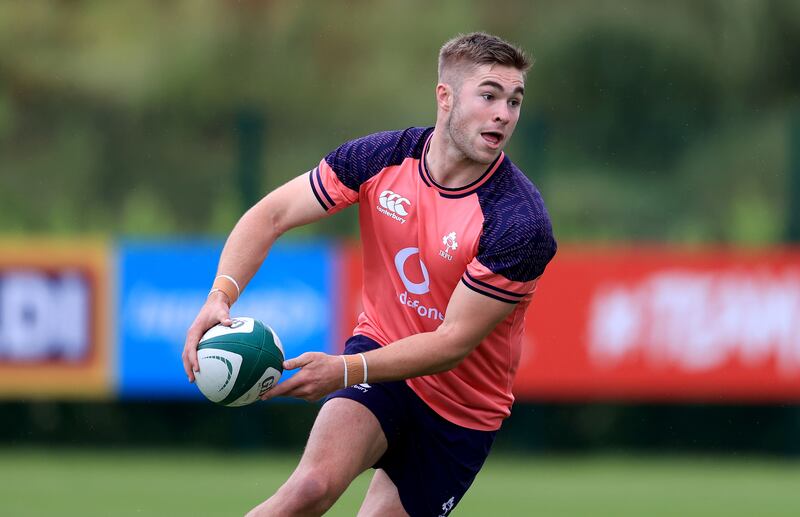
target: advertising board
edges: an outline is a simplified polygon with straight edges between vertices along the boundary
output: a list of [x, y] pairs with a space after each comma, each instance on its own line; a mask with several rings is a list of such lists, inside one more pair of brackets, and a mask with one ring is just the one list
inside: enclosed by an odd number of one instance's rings
[[[128, 241], [121, 244], [118, 252], [119, 284], [119, 393], [124, 398], [169, 399], [188, 397], [200, 398], [199, 390], [187, 381], [181, 361], [181, 355], [187, 330], [205, 300], [214, 277], [223, 243], [219, 241], [151, 242]], [[288, 359], [310, 350], [327, 351], [337, 334], [338, 312], [333, 302], [338, 286], [335, 271], [335, 248], [323, 242], [306, 243], [278, 243], [271, 251], [263, 266], [246, 288], [230, 315], [253, 317], [272, 327], [282, 340]]]
[[526, 320], [526, 344], [515, 386], [517, 397], [540, 399], [632, 399], [722, 402], [800, 401], [800, 250], [776, 250], [751, 251], [722, 249], [680, 250], [663, 247], [586, 249], [566, 248], [560, 251], [541, 280]]
[[66, 241], [25, 239], [0, 241], [0, 398], [103, 398], [109, 396], [111, 385], [111, 350], [109, 332], [109, 247], [103, 242], [74, 240]]

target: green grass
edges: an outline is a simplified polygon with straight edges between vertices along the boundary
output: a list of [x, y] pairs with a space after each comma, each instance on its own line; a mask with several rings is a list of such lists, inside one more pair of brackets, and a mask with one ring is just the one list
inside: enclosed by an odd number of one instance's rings
[[[551, 457], [494, 455], [490, 459], [454, 515], [469, 516], [660, 516], [800, 516], [800, 462], [758, 459], [615, 457]], [[45, 515], [116, 516], [189, 516], [240, 515], [272, 493], [293, 468], [297, 456], [260, 451], [247, 454], [169, 452], [26, 450], [0, 449], [0, 515], [21, 517]], [[359, 477], [328, 515], [354, 516], [368, 484], [367, 475]]]

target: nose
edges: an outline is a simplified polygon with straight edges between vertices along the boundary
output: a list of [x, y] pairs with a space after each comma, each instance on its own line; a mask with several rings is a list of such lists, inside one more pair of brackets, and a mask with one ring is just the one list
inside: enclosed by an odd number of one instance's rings
[[510, 113], [509, 109], [507, 105], [503, 104], [503, 106], [498, 108], [493, 117], [493, 122], [498, 123], [505, 125], [510, 121]]

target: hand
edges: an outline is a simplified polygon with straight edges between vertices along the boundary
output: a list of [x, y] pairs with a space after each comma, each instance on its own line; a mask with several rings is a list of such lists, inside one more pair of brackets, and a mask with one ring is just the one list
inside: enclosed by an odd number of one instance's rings
[[228, 297], [223, 293], [218, 291], [210, 294], [194, 321], [188, 330], [182, 355], [182, 359], [185, 372], [190, 382], [194, 382], [195, 378], [194, 373], [199, 371], [199, 365], [197, 357], [197, 347], [200, 340], [205, 332], [212, 327], [220, 323], [226, 326], [233, 324], [229, 314]]
[[296, 358], [285, 361], [283, 365], [285, 370], [300, 368], [302, 369], [289, 379], [280, 383], [262, 396], [262, 400], [267, 400], [279, 396], [284, 396], [300, 398], [310, 402], [318, 401], [330, 393], [343, 387], [344, 375], [344, 365], [340, 356], [334, 356], [319, 352], [306, 352]]

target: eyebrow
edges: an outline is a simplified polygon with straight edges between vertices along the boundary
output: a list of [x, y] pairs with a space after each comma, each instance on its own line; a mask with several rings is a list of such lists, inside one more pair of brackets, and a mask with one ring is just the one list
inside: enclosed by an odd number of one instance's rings
[[[499, 83], [495, 81], [489, 80], [485, 80], [478, 85], [479, 87], [484, 86], [489, 86], [497, 89], [503, 92], [505, 91], [504, 87]], [[518, 93], [524, 96], [524, 88], [518, 85], [513, 91], [513, 93]]]

